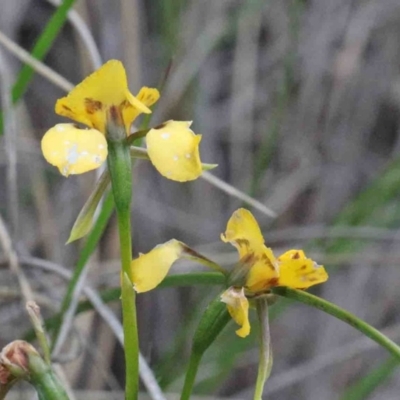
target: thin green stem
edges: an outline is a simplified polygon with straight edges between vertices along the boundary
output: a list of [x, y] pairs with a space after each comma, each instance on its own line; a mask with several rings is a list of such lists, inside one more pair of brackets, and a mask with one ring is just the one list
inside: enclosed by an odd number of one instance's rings
[[321, 310], [339, 319], [353, 327], [365, 335], [390, 352], [396, 359], [400, 360], [400, 347], [389, 338], [367, 323], [349, 312], [325, 300], [306, 292], [294, 289], [282, 287], [272, 289], [274, 293], [288, 298], [293, 299], [312, 306]]
[[268, 310], [268, 302], [266, 298], [257, 300], [256, 306], [258, 317], [260, 324], [260, 330], [259, 361], [258, 371], [256, 384], [254, 396], [254, 400], [262, 400], [262, 396], [265, 383], [269, 376], [271, 371], [273, 362], [270, 335], [269, 321]]
[[68, 396], [64, 388], [52, 369], [50, 365], [45, 362], [37, 353], [28, 352], [26, 354], [28, 362], [28, 370], [27, 377], [21, 379], [25, 379], [28, 381], [35, 387], [40, 399], [47, 400], [69, 400]]
[[43, 357], [45, 361], [48, 365], [51, 365], [51, 353], [49, 343], [43, 325], [43, 320], [40, 311], [40, 309], [36, 303], [32, 301], [28, 301], [26, 305], [26, 309], [30, 318], [33, 327], [38, 341], [43, 353]]
[[132, 189], [131, 162], [129, 148], [125, 141], [117, 138], [122, 136], [119, 126], [113, 125], [112, 119], [108, 127], [108, 163], [111, 179], [112, 188], [117, 214], [120, 246], [121, 264], [121, 294], [123, 321], [124, 339], [125, 361], [126, 368], [125, 395], [126, 400], [137, 400], [139, 383], [139, 347], [137, 325], [135, 295], [132, 283], [131, 263], [132, 253], [130, 211], [132, 196]]
[[186, 373], [184, 385], [180, 399], [181, 400], [186, 400], [190, 399], [190, 398], [195, 380], [200, 362], [202, 358], [203, 353], [199, 353], [194, 351], [192, 351], [190, 358], [188, 367]]
[[121, 293], [124, 339], [125, 361], [126, 368], [125, 399], [130, 400], [137, 399], [138, 391], [138, 386], [139, 366], [138, 362], [139, 356], [139, 343], [137, 327], [136, 306], [136, 294], [133, 288], [131, 277], [131, 238], [130, 215], [130, 209], [123, 211], [117, 211], [122, 272]]
[[130, 279], [125, 272], [122, 274], [121, 296], [123, 320], [124, 341], [125, 361], [126, 370], [125, 373], [126, 378], [125, 387], [125, 400], [133, 400], [137, 399], [139, 387], [139, 343], [137, 326], [136, 303], [136, 294], [134, 290]]

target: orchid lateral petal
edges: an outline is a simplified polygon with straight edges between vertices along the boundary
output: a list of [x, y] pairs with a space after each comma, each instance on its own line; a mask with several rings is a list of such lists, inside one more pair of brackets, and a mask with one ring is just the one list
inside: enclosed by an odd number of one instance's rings
[[[138, 94], [137, 93], [136, 98], [142, 105], [143, 103], [146, 107], [150, 107], [159, 100], [160, 94], [158, 90], [154, 88], [142, 87]], [[136, 107], [134, 103], [130, 100], [130, 105], [123, 108], [123, 118], [126, 128], [127, 135], [130, 133], [130, 127], [133, 121], [143, 112], [142, 108]]]
[[302, 250], [289, 250], [278, 258], [280, 274], [278, 281], [275, 286], [284, 286], [299, 289], [306, 289], [314, 285], [327, 281], [328, 275], [324, 267], [319, 265], [311, 259], [307, 258], [305, 254]]
[[146, 136], [147, 149], [150, 160], [156, 169], [165, 177], [172, 180], [182, 182], [194, 180], [198, 178], [202, 172], [202, 166], [199, 153], [199, 144], [201, 140], [201, 135], [196, 135], [190, 128], [191, 122], [179, 121], [173, 121], [171, 120], [156, 128], [151, 129]]
[[228, 311], [232, 318], [240, 327], [236, 332], [237, 335], [243, 338], [249, 335], [250, 331], [250, 326], [248, 314], [249, 308], [249, 303], [244, 293], [244, 289], [242, 288], [238, 289], [233, 287], [229, 287], [226, 291], [222, 293], [221, 298], [222, 302], [226, 303]]
[[165, 277], [175, 261], [179, 259], [184, 251], [184, 245], [180, 242], [174, 239], [157, 246], [149, 252], [145, 254], [140, 254], [138, 258], [131, 261], [131, 268], [134, 287], [135, 291], [139, 293], [148, 291], [154, 289]]
[[108, 152], [106, 139], [102, 133], [95, 129], [79, 129], [73, 124], [57, 124], [46, 132], [41, 142], [42, 151], [45, 158], [49, 163], [57, 167], [62, 175], [67, 176], [74, 174], [80, 174], [98, 168], [106, 160]]

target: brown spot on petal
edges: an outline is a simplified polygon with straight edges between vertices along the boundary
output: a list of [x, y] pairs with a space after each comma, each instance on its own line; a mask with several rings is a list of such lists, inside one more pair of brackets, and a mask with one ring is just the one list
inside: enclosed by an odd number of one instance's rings
[[300, 270], [305, 270], [308, 268], [306, 267], [308, 266], [304, 265], [302, 266], [301, 266]]
[[275, 270], [275, 268], [269, 257], [264, 253], [262, 253], [261, 258], [262, 260], [270, 269]]
[[298, 252], [296, 252], [292, 257], [292, 259], [299, 259], [300, 257], [300, 256]]
[[241, 248], [243, 246], [248, 247], [250, 243], [247, 239], [237, 239], [236, 242]]
[[65, 110], [69, 112], [72, 112], [72, 109], [69, 107], [63, 104], [60, 106]]
[[268, 282], [267, 286], [270, 287], [272, 287], [277, 286], [279, 279], [275, 277], [276, 278], [271, 278]]
[[88, 114], [93, 114], [96, 112], [101, 110], [103, 106], [103, 104], [99, 101], [94, 100], [90, 98], [85, 98], [85, 107]]

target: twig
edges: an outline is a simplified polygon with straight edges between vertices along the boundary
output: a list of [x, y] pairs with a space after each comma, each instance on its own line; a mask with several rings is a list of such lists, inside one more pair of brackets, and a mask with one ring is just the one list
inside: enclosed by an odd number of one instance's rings
[[68, 92], [75, 86], [59, 74], [44, 64], [33, 57], [25, 50], [10, 39], [0, 31], [0, 43], [8, 50], [20, 60], [27, 64], [34, 69], [37, 73], [41, 75], [54, 84], [58, 87]]
[[206, 171], [200, 177], [215, 186], [229, 195], [235, 197], [253, 207], [259, 211], [269, 216], [274, 218], [277, 216], [275, 212], [267, 207], [262, 203], [243, 192], [231, 185], [219, 178]]
[[5, 58], [0, 50], [0, 71], [1, 87], [1, 101], [4, 112], [5, 144], [5, 148], [7, 159], [7, 173], [8, 201], [7, 206], [11, 222], [11, 237], [15, 240], [18, 236], [18, 190], [17, 167], [17, 133], [15, 121], [15, 114], [12, 102], [12, 75]]
[[33, 293], [29, 283], [19, 264], [18, 257], [16, 253], [13, 248], [12, 241], [5, 224], [0, 214], [0, 243], [9, 262], [10, 269], [16, 276], [22, 293], [24, 305], [28, 301], [34, 299]]

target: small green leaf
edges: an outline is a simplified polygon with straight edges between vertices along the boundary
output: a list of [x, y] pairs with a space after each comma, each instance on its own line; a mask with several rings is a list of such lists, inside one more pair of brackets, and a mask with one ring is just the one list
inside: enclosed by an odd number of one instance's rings
[[93, 191], [86, 202], [79, 214], [73, 226], [71, 231], [70, 236], [66, 244], [70, 243], [85, 236], [91, 229], [93, 225], [95, 212], [100, 201], [110, 181], [110, 176], [107, 169], [105, 170], [97, 182]]
[[216, 168], [217, 166], [218, 168], [218, 164], [212, 164], [202, 163], [202, 170], [204, 171], [208, 171]]
[[209, 305], [203, 314], [200, 320], [193, 339], [192, 346], [192, 350], [188, 367], [186, 373], [184, 385], [181, 396], [181, 400], [189, 400], [191, 395], [198, 368], [204, 353], [215, 340], [223, 329], [231, 319], [229, 313], [225, 304], [221, 302], [219, 294]]

